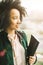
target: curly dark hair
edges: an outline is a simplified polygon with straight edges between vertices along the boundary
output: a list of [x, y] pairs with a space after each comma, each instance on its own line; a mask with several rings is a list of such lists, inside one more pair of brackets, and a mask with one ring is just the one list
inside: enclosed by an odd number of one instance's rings
[[25, 16], [26, 12], [25, 8], [21, 6], [21, 4], [20, 0], [4, 0], [6, 1], [2, 0], [2, 2], [0, 2], [0, 29], [5, 29], [10, 25], [9, 18], [9, 14], [11, 9], [15, 9], [19, 10], [20, 14], [20, 20], [22, 21], [23, 16]]

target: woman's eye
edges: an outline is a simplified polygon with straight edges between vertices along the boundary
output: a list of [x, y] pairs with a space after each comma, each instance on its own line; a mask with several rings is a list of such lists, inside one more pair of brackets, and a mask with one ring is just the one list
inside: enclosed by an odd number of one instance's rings
[[15, 20], [16, 19], [21, 19], [17, 17], [13, 17], [11, 18]]
[[13, 19], [17, 19], [17, 17], [13, 17]]

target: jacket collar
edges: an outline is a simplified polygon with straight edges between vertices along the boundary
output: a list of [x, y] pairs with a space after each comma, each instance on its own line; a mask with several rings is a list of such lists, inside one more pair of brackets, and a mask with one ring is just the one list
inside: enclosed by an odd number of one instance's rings
[[[5, 39], [6, 38], [8, 34], [7, 32], [3, 31], [1, 31], [0, 34], [2, 37], [3, 35]], [[19, 38], [19, 40], [23, 38], [22, 37], [20, 31], [18, 31], [16, 30], [15, 32]]]
[[[22, 32], [18, 31], [14, 32], [16, 33], [18, 37], [21, 44], [22, 44], [25, 49], [26, 47], [26, 43], [24, 37], [22, 36]], [[8, 39], [7, 34], [8, 36], [8, 33], [4, 31], [1, 31], [1, 37], [2, 37], [4, 41], [10, 42]]]

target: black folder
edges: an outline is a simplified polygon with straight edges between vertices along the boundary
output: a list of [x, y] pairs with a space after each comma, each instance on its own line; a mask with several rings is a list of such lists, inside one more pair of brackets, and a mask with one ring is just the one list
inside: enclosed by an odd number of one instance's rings
[[39, 44], [39, 41], [32, 35], [31, 34], [31, 39], [28, 47], [27, 48], [27, 54], [28, 58], [29, 56], [33, 56], [34, 55]]
[[29, 61], [29, 56], [34, 56], [35, 53], [39, 44], [39, 42], [32, 34], [31, 37], [30, 42], [28, 47], [27, 45], [27, 57], [26, 61], [27, 65], [30, 65], [28, 59]]

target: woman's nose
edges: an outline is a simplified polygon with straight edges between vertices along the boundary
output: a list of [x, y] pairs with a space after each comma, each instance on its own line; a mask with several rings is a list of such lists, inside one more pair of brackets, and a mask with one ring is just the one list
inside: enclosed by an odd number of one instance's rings
[[16, 23], [21, 24], [21, 20], [17, 20], [19, 21]]

